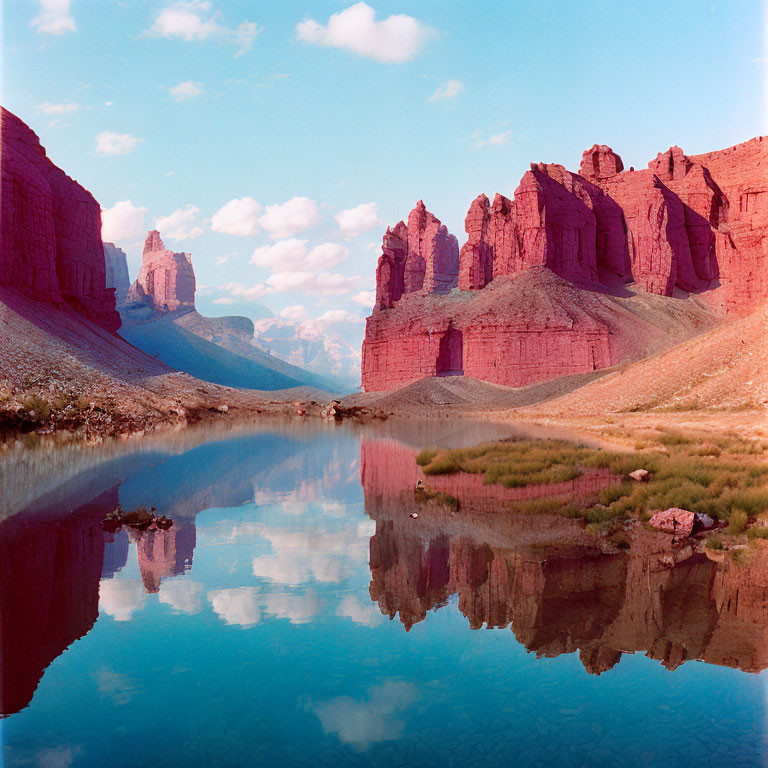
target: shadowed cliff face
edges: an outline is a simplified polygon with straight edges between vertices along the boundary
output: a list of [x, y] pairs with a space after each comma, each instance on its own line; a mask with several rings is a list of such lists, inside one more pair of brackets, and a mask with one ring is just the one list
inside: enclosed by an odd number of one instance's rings
[[541, 658], [576, 652], [588, 673], [601, 674], [617, 664], [623, 653], [643, 652], [671, 670], [692, 658], [757, 673], [768, 666], [768, 548], [757, 547], [743, 563], [714, 561], [690, 546], [672, 554], [667, 536], [635, 527], [628, 551], [618, 551], [601, 539], [587, 536], [575, 521], [549, 516], [515, 516], [490, 509], [482, 496], [472, 512], [472, 486], [462, 489], [457, 478], [453, 486], [462, 506], [458, 511], [414, 501], [414, 486], [418, 473], [414, 452], [389, 441], [364, 441], [361, 460], [366, 513], [377, 523], [370, 545], [371, 597], [391, 619], [397, 615], [407, 631], [456, 594], [459, 609], [473, 629], [510, 628], [518, 641]]

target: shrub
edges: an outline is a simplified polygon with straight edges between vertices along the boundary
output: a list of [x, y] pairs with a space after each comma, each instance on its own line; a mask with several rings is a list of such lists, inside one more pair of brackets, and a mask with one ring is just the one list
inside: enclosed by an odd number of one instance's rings
[[439, 453], [438, 449], [431, 448], [433, 449], [425, 449], [420, 452], [416, 458], [416, 462], [418, 465], [423, 467], [429, 464], [435, 457]]
[[746, 513], [740, 510], [733, 510], [729, 518], [729, 524], [724, 530], [725, 533], [729, 535], [737, 535], [743, 533], [746, 527], [748, 517]]
[[768, 539], [768, 527], [760, 525], [762, 526], [755, 526], [748, 529], [746, 534], [749, 539], [760, 539], [764, 540]]
[[707, 538], [706, 543], [706, 547], [713, 550], [722, 550], [724, 545], [723, 544], [722, 538], [716, 535], [712, 535]]

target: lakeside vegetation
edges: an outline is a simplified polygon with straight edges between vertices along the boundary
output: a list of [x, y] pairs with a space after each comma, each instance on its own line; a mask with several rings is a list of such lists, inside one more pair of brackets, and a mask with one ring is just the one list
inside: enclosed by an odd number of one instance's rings
[[[586, 498], [547, 497], [510, 503], [513, 510], [525, 513], [547, 513], [584, 518], [593, 524], [633, 517], [645, 520], [656, 511], [675, 507], [706, 514], [715, 519], [728, 521], [724, 534], [742, 534], [754, 518], [768, 517], [768, 465], [765, 445], [728, 435], [703, 440], [667, 430], [639, 446], [636, 452], [619, 452], [599, 449], [555, 439], [533, 440], [513, 439], [466, 448], [449, 450], [426, 449], [415, 458], [427, 477], [462, 472], [483, 475], [485, 484], [500, 484], [508, 488], [561, 483], [575, 479], [594, 470], [607, 470], [615, 478], [614, 483]], [[629, 473], [644, 468], [649, 474], [646, 482], [630, 479]], [[768, 538], [768, 529], [750, 528], [750, 538]]]

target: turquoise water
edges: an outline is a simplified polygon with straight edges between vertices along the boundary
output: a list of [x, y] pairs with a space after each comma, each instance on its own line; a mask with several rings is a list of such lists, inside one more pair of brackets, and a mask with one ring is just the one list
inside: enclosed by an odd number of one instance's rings
[[[225, 766], [254, 765], [455, 766], [478, 765], [764, 765], [766, 684], [761, 669], [767, 646], [761, 622], [728, 610], [716, 592], [724, 574], [719, 565], [697, 556], [669, 571], [645, 572], [641, 559], [538, 546], [502, 520], [416, 508], [405, 469], [410, 452], [436, 439], [415, 426], [404, 436], [341, 429], [299, 430], [292, 428], [222, 434], [112, 458], [80, 474], [70, 472], [61, 487], [0, 524], [0, 701], [3, 756], [5, 766]], [[125, 509], [152, 505], [175, 521], [170, 531], [105, 533], [99, 523], [118, 501]], [[456, 428], [446, 428], [445, 441], [457, 440]]]

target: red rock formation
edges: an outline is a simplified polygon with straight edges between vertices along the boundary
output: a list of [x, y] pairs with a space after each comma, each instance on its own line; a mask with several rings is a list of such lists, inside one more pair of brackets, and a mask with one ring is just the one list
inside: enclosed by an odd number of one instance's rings
[[416, 206], [409, 214], [407, 228], [407, 253], [404, 266], [404, 292], [412, 292], [422, 290], [429, 292], [446, 292], [457, 286], [458, 276], [458, 243], [455, 237], [449, 234], [447, 229], [434, 215], [427, 211], [423, 201], [419, 200]]
[[388, 228], [383, 238], [382, 255], [379, 259], [376, 274], [376, 306], [380, 309], [391, 308], [401, 297], [405, 290], [404, 268], [408, 251], [407, 227], [401, 220], [394, 229]]
[[[553, 164], [534, 164], [524, 176], [512, 200], [497, 194], [491, 206], [484, 194], [474, 200], [464, 222], [468, 238], [460, 253], [459, 289], [477, 294], [494, 293], [495, 304], [459, 295], [433, 302], [421, 292], [444, 292], [453, 285], [450, 269], [437, 269], [451, 259], [437, 258], [439, 222], [419, 203], [409, 217], [402, 292], [398, 260], [403, 246], [394, 247], [391, 233], [377, 271], [377, 304], [367, 324], [363, 353], [363, 388], [368, 392], [402, 385], [429, 376], [464, 374], [495, 383], [521, 386], [568, 373], [585, 372], [649, 354], [648, 345], [663, 343], [664, 336], [646, 326], [645, 349], [639, 349], [639, 328], [624, 323], [612, 309], [601, 310], [586, 291], [573, 290], [570, 307], [563, 304], [564, 291], [540, 275], [543, 267], [585, 290], [630, 294], [622, 286], [632, 282], [638, 301], [644, 292], [679, 297], [694, 292], [718, 314], [745, 315], [768, 298], [768, 186], [768, 142], [762, 137], [723, 151], [688, 158], [678, 146], [660, 154], [642, 171], [624, 171], [621, 158], [607, 145], [595, 145], [583, 154], [579, 175]], [[534, 298], [529, 291], [497, 287], [499, 282], [534, 272], [545, 289], [536, 293], [536, 312], [522, 302]], [[657, 309], [676, 314], [680, 305], [655, 303]]]
[[145, 243], [140, 271], [128, 294], [128, 303], [143, 303], [158, 311], [181, 313], [194, 310], [195, 277], [191, 262], [191, 255], [187, 253], [175, 253], [166, 249], [157, 230], [153, 230], [148, 233]]
[[101, 228], [100, 207], [91, 194], [50, 161], [38, 138], [26, 124], [6, 110], [2, 108], [0, 130], [0, 164], [2, 172], [2, 193], [0, 231], [0, 285], [9, 287], [37, 300], [59, 304], [65, 302], [90, 319], [112, 332], [120, 328], [120, 318], [115, 309], [114, 292], [106, 287], [105, 262], [100, 233]]

